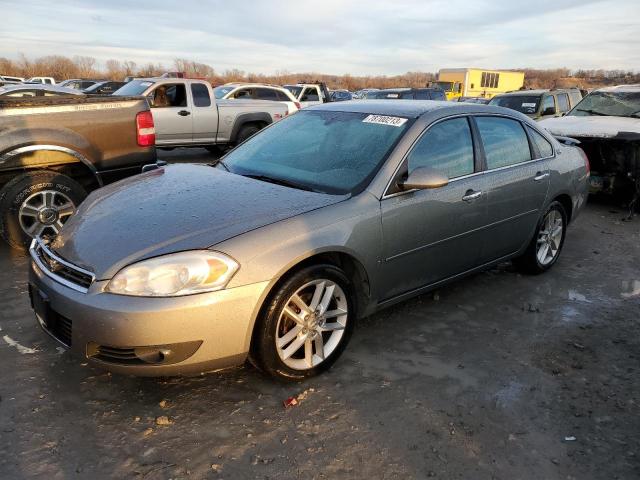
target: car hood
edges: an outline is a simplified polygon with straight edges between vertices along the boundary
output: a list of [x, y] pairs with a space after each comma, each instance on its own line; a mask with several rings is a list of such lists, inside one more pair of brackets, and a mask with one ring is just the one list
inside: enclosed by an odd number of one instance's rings
[[140, 260], [179, 251], [207, 248], [233, 237], [287, 218], [342, 201], [348, 197], [310, 192], [273, 184], [237, 175], [206, 165], [181, 164], [157, 169], [116, 183], [93, 192], [81, 205], [77, 213], [66, 224], [51, 246], [54, 251], [67, 261], [94, 272], [98, 280], [109, 279], [123, 267]]
[[539, 121], [538, 124], [545, 128], [555, 135], [573, 137], [613, 138], [630, 134], [637, 137], [640, 133], [640, 119], [626, 117], [606, 116], [563, 116], [565, 117], [552, 118]]

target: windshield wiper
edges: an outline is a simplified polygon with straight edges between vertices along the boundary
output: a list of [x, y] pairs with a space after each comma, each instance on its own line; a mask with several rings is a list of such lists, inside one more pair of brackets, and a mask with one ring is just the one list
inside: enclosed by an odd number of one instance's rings
[[209, 165], [213, 167], [218, 167], [216, 166], [220, 165], [228, 172], [230, 172], [230, 170], [223, 160], [219, 159], [215, 161], [208, 164]]
[[284, 179], [271, 177], [267, 175], [243, 174], [243, 176], [254, 179], [266, 182], [306, 191], [317, 192], [317, 191], [305, 185], [303, 185]]
[[607, 114], [597, 111], [590, 109], [584, 109], [578, 108], [577, 111], [580, 111], [592, 114], [592, 115], [605, 116], [611, 116]]
[[630, 117], [636, 118], [640, 118], [640, 111], [635, 111], [637, 112], [634, 112], [628, 115]]

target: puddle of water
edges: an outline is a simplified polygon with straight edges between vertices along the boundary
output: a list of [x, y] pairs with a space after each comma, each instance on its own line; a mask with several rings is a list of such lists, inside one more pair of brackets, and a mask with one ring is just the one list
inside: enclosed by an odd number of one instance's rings
[[591, 300], [587, 299], [588, 298], [584, 295], [574, 290], [569, 290], [568, 293], [568, 299], [572, 301], [575, 301], [587, 303], [591, 303]]

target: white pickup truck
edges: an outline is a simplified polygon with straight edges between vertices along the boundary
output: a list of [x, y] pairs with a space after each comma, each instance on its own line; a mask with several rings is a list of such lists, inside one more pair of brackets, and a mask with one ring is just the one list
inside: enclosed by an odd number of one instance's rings
[[242, 142], [266, 126], [288, 115], [288, 108], [284, 103], [264, 100], [216, 100], [210, 84], [202, 80], [175, 78], [145, 78], [132, 80], [112, 94], [118, 96], [143, 96], [147, 97], [153, 115], [156, 135], [156, 147], [178, 147], [201, 146], [213, 151], [220, 147], [232, 146]]
[[331, 102], [330, 92], [324, 83], [319, 82], [317, 83], [301, 83], [294, 85], [285, 85], [285, 88], [290, 91], [303, 108], [319, 104]]

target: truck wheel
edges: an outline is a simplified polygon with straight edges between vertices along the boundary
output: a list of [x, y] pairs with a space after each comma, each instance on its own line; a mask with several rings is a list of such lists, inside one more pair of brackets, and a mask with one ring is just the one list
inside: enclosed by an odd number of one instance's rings
[[236, 139], [237, 144], [240, 144], [261, 130], [260, 126], [256, 124], [249, 124], [244, 126], [240, 129]]
[[3, 187], [0, 193], [0, 234], [14, 248], [26, 250], [34, 236], [56, 235], [62, 226], [75, 212], [77, 207], [87, 195], [85, 189], [75, 181], [64, 175], [50, 171], [41, 170], [23, 174], [13, 179]]

